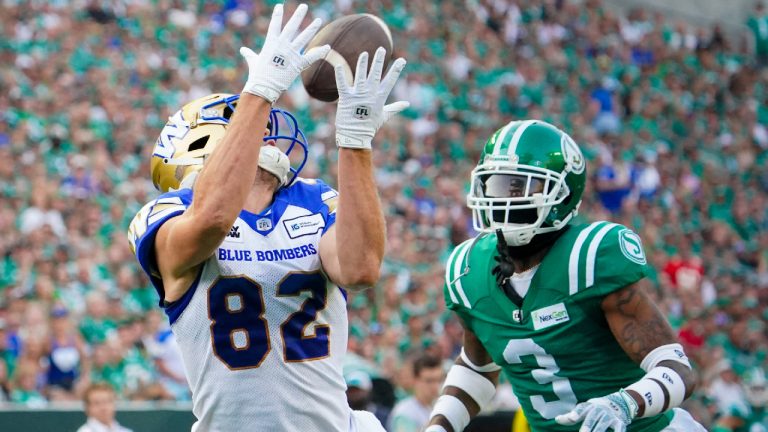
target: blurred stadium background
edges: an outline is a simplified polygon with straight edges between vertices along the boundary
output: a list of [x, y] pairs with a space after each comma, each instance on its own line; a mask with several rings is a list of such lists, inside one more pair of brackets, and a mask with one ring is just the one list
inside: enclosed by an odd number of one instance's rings
[[[589, 158], [589, 192], [582, 206], [582, 219], [613, 219], [640, 232], [653, 266], [653, 292], [701, 373], [702, 384], [686, 407], [712, 431], [748, 431], [749, 418], [766, 406], [755, 406], [756, 392], [765, 386], [768, 304], [768, 15], [761, 3], [748, 0], [478, 0], [456, 1], [394, 0], [312, 2], [312, 11], [328, 21], [345, 13], [370, 12], [382, 17], [394, 31], [396, 51], [410, 61], [394, 96], [412, 102], [406, 117], [379, 132], [375, 145], [377, 178], [387, 217], [388, 241], [384, 274], [376, 289], [349, 299], [350, 340], [346, 372], [371, 378], [377, 404], [384, 410], [413, 391], [412, 360], [425, 352], [450, 362], [460, 348], [460, 328], [442, 303], [442, 264], [450, 247], [473, 234], [464, 196], [481, 145], [495, 128], [513, 118], [541, 118], [569, 130]], [[236, 50], [242, 45], [259, 48], [274, 1], [86, 0], [0, 1], [0, 348], [0, 430], [74, 430], [84, 421], [79, 396], [89, 382], [109, 382], [120, 396], [118, 421], [138, 431], [187, 430], [192, 421], [180, 360], [155, 293], [130, 254], [124, 234], [131, 218], [155, 193], [148, 175], [150, 150], [167, 117], [187, 101], [211, 92], [238, 92], [247, 72]], [[310, 100], [299, 83], [278, 103], [297, 115], [311, 142], [310, 163], [302, 174], [334, 183], [333, 105]], [[502, 386], [493, 408], [504, 413], [517, 407], [508, 385]]]

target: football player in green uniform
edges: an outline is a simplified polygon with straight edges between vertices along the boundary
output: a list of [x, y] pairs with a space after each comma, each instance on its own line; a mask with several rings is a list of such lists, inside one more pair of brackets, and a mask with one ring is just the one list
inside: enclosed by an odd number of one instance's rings
[[494, 395], [500, 369], [508, 376], [533, 431], [697, 432], [705, 429], [678, 405], [692, 393], [696, 379], [688, 360], [667, 321], [645, 291], [641, 282], [646, 275], [646, 259], [639, 236], [621, 225], [604, 221], [587, 224], [571, 223], [580, 204], [586, 181], [586, 162], [579, 148], [568, 134], [541, 120], [513, 121], [497, 131], [486, 144], [477, 167], [473, 171], [467, 205], [472, 209], [475, 228], [483, 233], [459, 245], [450, 255], [446, 268], [444, 295], [448, 307], [456, 313], [465, 327], [464, 348], [447, 375], [442, 394], [433, 408], [427, 432], [460, 432]]
[[747, 371], [743, 380], [743, 384], [747, 400], [750, 405], [750, 412], [748, 417], [745, 422], [745, 430], [748, 432], [768, 432], [768, 378], [766, 378], [764, 370], [760, 367], [754, 367]]

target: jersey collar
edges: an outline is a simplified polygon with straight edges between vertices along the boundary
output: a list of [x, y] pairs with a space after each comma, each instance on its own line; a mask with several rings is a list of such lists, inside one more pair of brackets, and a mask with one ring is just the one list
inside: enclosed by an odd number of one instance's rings
[[260, 213], [253, 213], [246, 210], [241, 210], [239, 217], [255, 231], [263, 236], [269, 235], [277, 226], [280, 219], [288, 206], [288, 202], [285, 197], [286, 188], [282, 188], [277, 193], [272, 203]]

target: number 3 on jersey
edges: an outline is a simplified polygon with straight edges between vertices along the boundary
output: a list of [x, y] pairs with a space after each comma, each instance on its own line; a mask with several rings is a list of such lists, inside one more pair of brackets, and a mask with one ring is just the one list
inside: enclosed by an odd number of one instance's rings
[[553, 393], [558, 400], [546, 401], [542, 395], [534, 395], [530, 397], [532, 405], [544, 419], [552, 419], [571, 410], [578, 402], [568, 379], [557, 375], [560, 370], [553, 356], [548, 353], [531, 338], [510, 340], [503, 353], [504, 359], [511, 364], [517, 364], [522, 363], [522, 356], [533, 355], [539, 368], [532, 371], [533, 378], [541, 385], [551, 384]]
[[[227, 277], [219, 279], [208, 291], [209, 317], [214, 354], [232, 370], [254, 368], [259, 367], [271, 349], [268, 327], [264, 314], [263, 288], [257, 282], [244, 277]], [[329, 329], [325, 326], [316, 326], [314, 336], [304, 336], [304, 329], [317, 318], [317, 314], [326, 306], [326, 280], [320, 273], [294, 273], [287, 276], [277, 287], [277, 295], [282, 296], [298, 296], [304, 291], [308, 291], [312, 294], [302, 305], [302, 307], [290, 316], [281, 325], [281, 333], [285, 350], [283, 359], [287, 362], [296, 362], [320, 359], [329, 355]]]

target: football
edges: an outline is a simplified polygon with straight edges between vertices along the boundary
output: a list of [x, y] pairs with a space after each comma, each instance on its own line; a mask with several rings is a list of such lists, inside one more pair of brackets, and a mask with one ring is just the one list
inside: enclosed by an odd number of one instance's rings
[[331, 49], [324, 59], [317, 62], [302, 73], [302, 82], [308, 94], [312, 97], [325, 102], [332, 102], [338, 99], [334, 68], [337, 64], [343, 66], [348, 83], [352, 84], [357, 61], [360, 54], [367, 51], [369, 55], [369, 71], [373, 55], [378, 47], [384, 47], [387, 51], [383, 72], [386, 75], [392, 56], [393, 44], [391, 32], [385, 23], [379, 18], [370, 14], [356, 14], [342, 17], [331, 22], [322, 28], [308, 45], [307, 50], [313, 47], [329, 44]]

